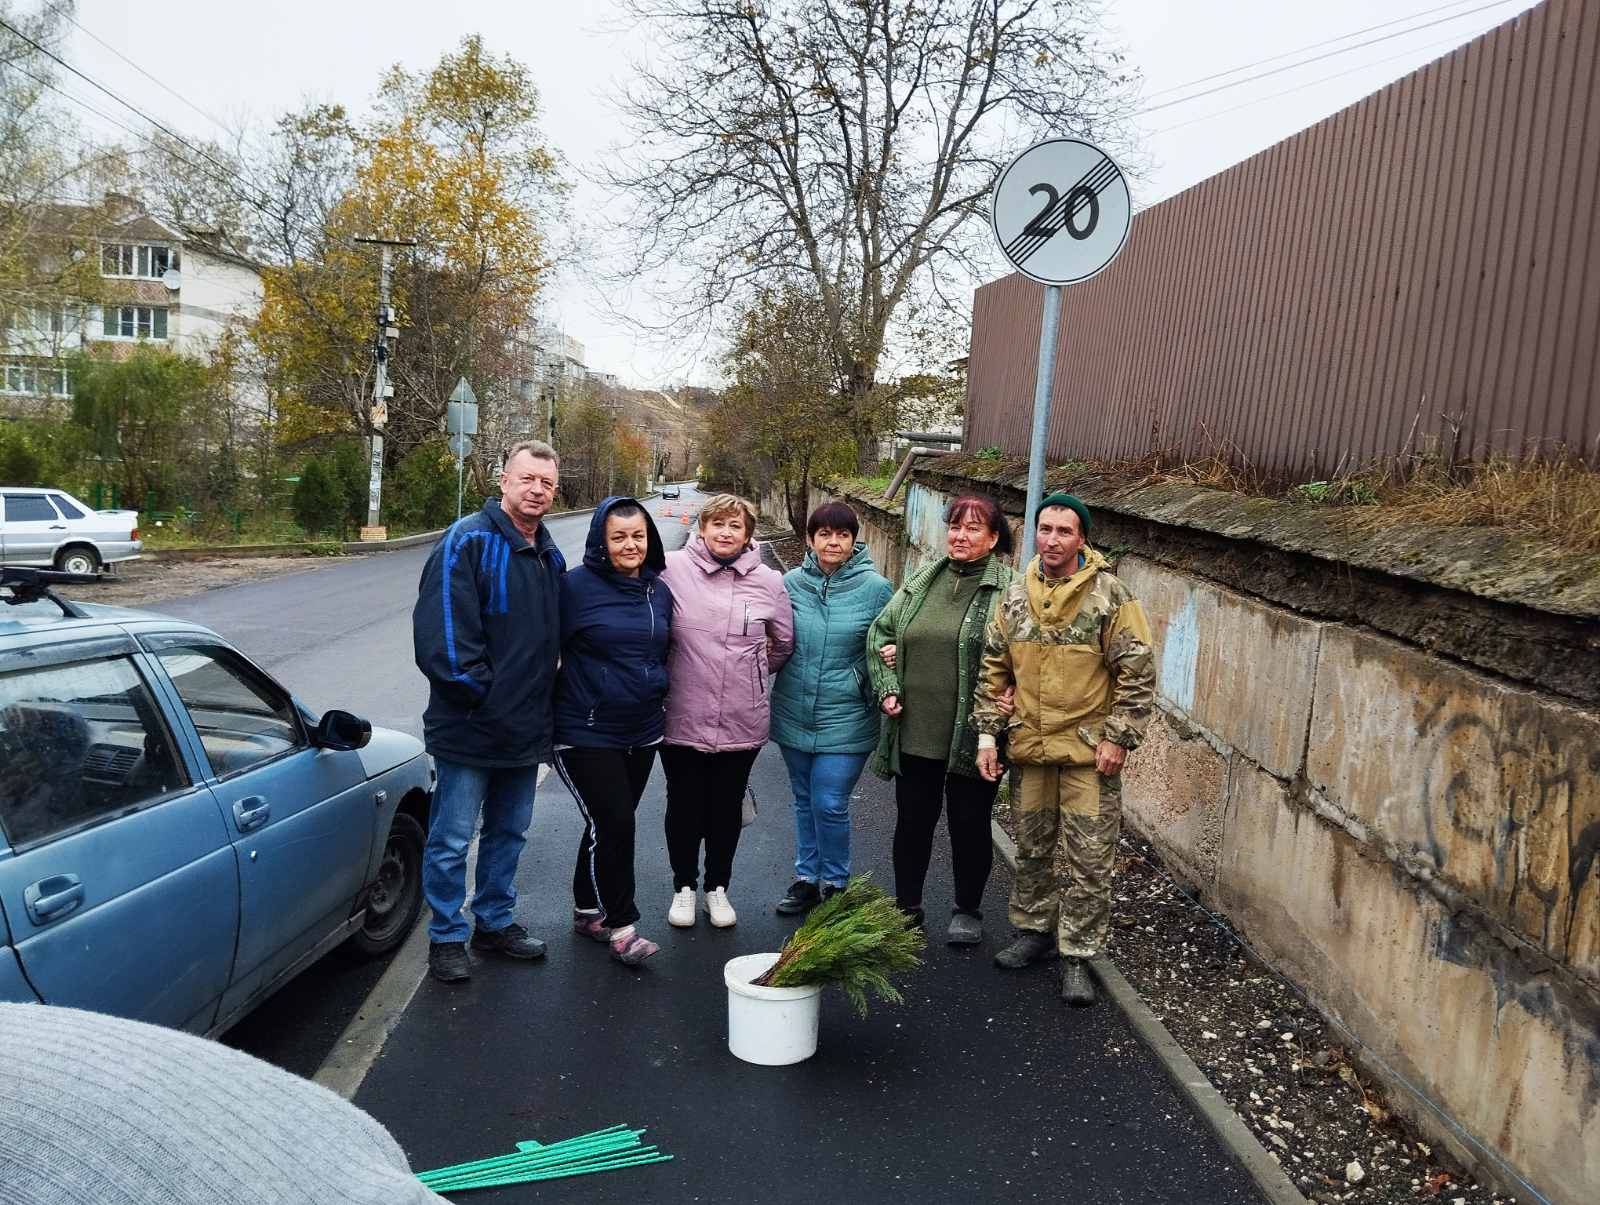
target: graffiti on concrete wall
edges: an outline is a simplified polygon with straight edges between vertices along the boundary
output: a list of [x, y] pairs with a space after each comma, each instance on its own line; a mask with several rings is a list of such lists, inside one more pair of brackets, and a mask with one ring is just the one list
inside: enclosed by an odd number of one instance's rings
[[1427, 854], [1444, 875], [1508, 913], [1516, 925], [1555, 958], [1566, 958], [1575, 938], [1580, 947], [1589, 918], [1577, 914], [1600, 847], [1600, 818], [1586, 823], [1581, 808], [1600, 791], [1600, 751], [1579, 731], [1566, 731], [1560, 717], [1516, 696], [1488, 698], [1484, 708], [1462, 707], [1459, 698], [1439, 698], [1418, 722], [1417, 735], [1425, 763], [1421, 802]]
[[1178, 612], [1172, 616], [1161, 639], [1161, 657], [1159, 679], [1161, 693], [1167, 700], [1187, 713], [1194, 711], [1196, 670], [1199, 642], [1196, 602], [1191, 593]]
[[913, 482], [909, 485], [905, 506], [906, 539], [908, 543], [906, 573], [913, 572], [930, 558], [944, 555], [946, 548], [946, 527], [943, 514], [949, 499], [941, 492]]

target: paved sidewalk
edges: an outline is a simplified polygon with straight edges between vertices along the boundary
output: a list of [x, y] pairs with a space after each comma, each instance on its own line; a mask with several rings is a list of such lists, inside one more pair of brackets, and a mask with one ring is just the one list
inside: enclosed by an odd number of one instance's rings
[[[741, 917], [734, 930], [671, 930], [664, 920], [671, 887], [661, 826], [665, 790], [659, 766], [641, 805], [637, 859], [643, 932], [663, 947], [637, 974], [610, 962], [606, 948], [569, 934], [569, 882], [580, 826], [576, 807], [554, 776], [542, 787], [520, 881], [522, 919], [552, 947], [543, 964], [479, 961], [473, 981], [455, 989], [426, 980], [355, 1100], [393, 1130], [418, 1170], [504, 1151], [520, 1139], [559, 1140], [618, 1122], [649, 1128], [646, 1140], [677, 1156], [674, 1162], [544, 1185], [472, 1193], [475, 1201], [963, 1202], [982, 1201], [1256, 1203], [1257, 1191], [1179, 1096], [1118, 1011], [1108, 1004], [1073, 1012], [1059, 1002], [1054, 967], [1005, 975], [989, 962], [1003, 937], [1008, 873], [999, 858], [985, 903], [989, 936], [983, 947], [959, 951], [943, 945], [941, 917], [949, 901], [948, 848], [942, 825], [925, 900], [934, 923], [926, 966], [908, 980], [905, 1007], [880, 1006], [859, 1021], [838, 992], [826, 993], [818, 1055], [789, 1069], [748, 1066], [728, 1054], [722, 964], [736, 954], [776, 949], [794, 925], [771, 910], [792, 876], [792, 822], [782, 761], [771, 746], [759, 758], [753, 782], [763, 810], [741, 843], [730, 895]], [[856, 865], [890, 887], [891, 792], [868, 772], [854, 801]]]

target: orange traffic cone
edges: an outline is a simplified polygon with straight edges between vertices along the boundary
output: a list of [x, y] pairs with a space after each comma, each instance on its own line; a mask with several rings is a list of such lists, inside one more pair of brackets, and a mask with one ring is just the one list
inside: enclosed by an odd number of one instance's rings
[[690, 516], [686, 511], [682, 517], [681, 521], [683, 525], [689, 525], [690, 521]]
[[665, 508], [664, 513], [666, 517], [674, 517], [674, 508], [670, 505]]

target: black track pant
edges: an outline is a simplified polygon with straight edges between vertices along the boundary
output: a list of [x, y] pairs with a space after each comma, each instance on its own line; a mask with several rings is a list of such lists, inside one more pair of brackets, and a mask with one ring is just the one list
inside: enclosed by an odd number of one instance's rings
[[893, 838], [893, 861], [897, 902], [905, 909], [920, 908], [936, 828], [942, 807], [947, 807], [954, 887], [954, 910], [981, 916], [981, 900], [992, 868], [993, 854], [990, 822], [999, 783], [947, 772], [945, 761], [902, 754], [895, 782], [897, 817]]
[[685, 746], [662, 744], [661, 757], [667, 779], [666, 838], [674, 879], [674, 891], [699, 886], [700, 845], [705, 846], [705, 890], [728, 887], [733, 860], [740, 833], [742, 801], [758, 749], [709, 753]]
[[556, 751], [556, 768], [578, 804], [586, 822], [578, 849], [573, 879], [574, 906], [586, 910], [601, 909], [609, 928], [623, 928], [641, 917], [635, 901], [635, 874], [634, 865], [635, 813], [653, 766], [656, 746], [633, 749], [571, 748]]

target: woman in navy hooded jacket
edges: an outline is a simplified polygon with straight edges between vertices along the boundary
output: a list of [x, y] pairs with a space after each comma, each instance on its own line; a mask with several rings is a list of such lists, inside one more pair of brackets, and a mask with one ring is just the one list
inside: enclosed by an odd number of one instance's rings
[[648, 512], [632, 497], [609, 497], [594, 512], [582, 565], [563, 575], [560, 589], [562, 661], [554, 697], [556, 766], [586, 820], [573, 878], [575, 932], [610, 944], [613, 959], [635, 967], [659, 948], [637, 934], [634, 865], [635, 810], [650, 775], [663, 730], [668, 680], [666, 661], [673, 605], [671, 592], [660, 576], [665, 566], [664, 545]]

